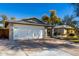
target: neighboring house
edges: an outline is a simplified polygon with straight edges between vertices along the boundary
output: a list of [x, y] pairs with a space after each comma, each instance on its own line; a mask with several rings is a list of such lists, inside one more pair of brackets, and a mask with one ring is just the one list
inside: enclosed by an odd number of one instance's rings
[[47, 37], [47, 28], [45, 27], [53, 27], [49, 25], [47, 25], [43, 22], [36, 18], [31, 18], [29, 19], [24, 19], [17, 21], [8, 21], [9, 35], [10, 40], [11, 39], [15, 39], [16, 40], [17, 39], [26, 40], [30, 39], [28, 40], [33, 39], [42, 39]]
[[76, 33], [75, 29], [73, 27], [66, 25], [58, 25], [60, 26], [55, 26], [53, 29], [53, 37], [62, 38], [63, 37], [74, 36]]

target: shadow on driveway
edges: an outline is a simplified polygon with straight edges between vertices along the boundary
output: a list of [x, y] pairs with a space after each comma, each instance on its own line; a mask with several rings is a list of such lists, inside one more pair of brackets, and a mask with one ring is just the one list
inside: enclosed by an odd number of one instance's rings
[[[42, 41], [43, 42], [39, 41], [36, 41], [38, 42], [34, 41], [28, 40], [30, 41], [17, 41], [18, 45], [23, 49], [56, 49], [63, 48], [67, 48], [71, 49], [76, 48], [75, 46], [64, 43], [53, 43]], [[52, 42], [53, 42], [53, 41], [52, 40]]]
[[[64, 43], [57, 43], [54, 41], [53, 40], [48, 42], [44, 41], [34, 41], [30, 40], [26, 41], [18, 41], [14, 42], [17, 43], [17, 46], [14, 46], [8, 45], [8, 41], [6, 41], [3, 43], [1, 43], [5, 40], [1, 41], [0, 42], [1, 42], [0, 45], [0, 46], [4, 46], [6, 50], [6, 48], [13, 50], [17, 50], [16, 51], [20, 49], [29, 49], [27, 50], [32, 49], [54, 49], [65, 48], [63, 47], [67, 48], [71, 48], [69, 49], [75, 48], [77, 47]], [[54, 42], [55, 43], [50, 43], [50, 42]]]

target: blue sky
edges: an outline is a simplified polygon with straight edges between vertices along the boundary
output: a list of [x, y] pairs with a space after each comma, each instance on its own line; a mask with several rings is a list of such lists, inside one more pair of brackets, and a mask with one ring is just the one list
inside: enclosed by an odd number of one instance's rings
[[41, 18], [42, 16], [47, 14], [49, 17], [50, 13], [49, 10], [56, 10], [57, 16], [61, 18], [62, 18], [66, 15], [71, 15], [73, 11], [73, 9], [72, 5], [68, 4], [63, 4], [65, 3], [61, 4], [63, 3], [57, 4], [59, 3], [55, 4], [57, 3], [7, 3], [1, 4], [0, 2], [0, 14], [4, 14], [8, 16], [9, 17], [23, 18], [27, 18], [34, 17]]

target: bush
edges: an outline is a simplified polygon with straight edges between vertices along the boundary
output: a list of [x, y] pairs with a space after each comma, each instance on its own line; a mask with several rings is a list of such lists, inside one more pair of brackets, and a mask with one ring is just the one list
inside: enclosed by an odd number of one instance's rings
[[0, 29], [4, 28], [0, 26]]
[[79, 40], [70, 40], [70, 41], [75, 43], [79, 43]]

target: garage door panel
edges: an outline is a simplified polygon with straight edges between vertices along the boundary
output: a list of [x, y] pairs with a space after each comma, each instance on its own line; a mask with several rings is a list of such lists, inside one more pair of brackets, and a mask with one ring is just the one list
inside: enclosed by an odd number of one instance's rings
[[38, 39], [43, 38], [43, 33], [44, 35], [43, 31], [44, 33], [44, 27], [36, 26], [14, 26], [13, 29], [13, 38], [16, 40], [21, 39], [19, 40], [23, 40], [27, 39], [25, 40], [32, 39]]

